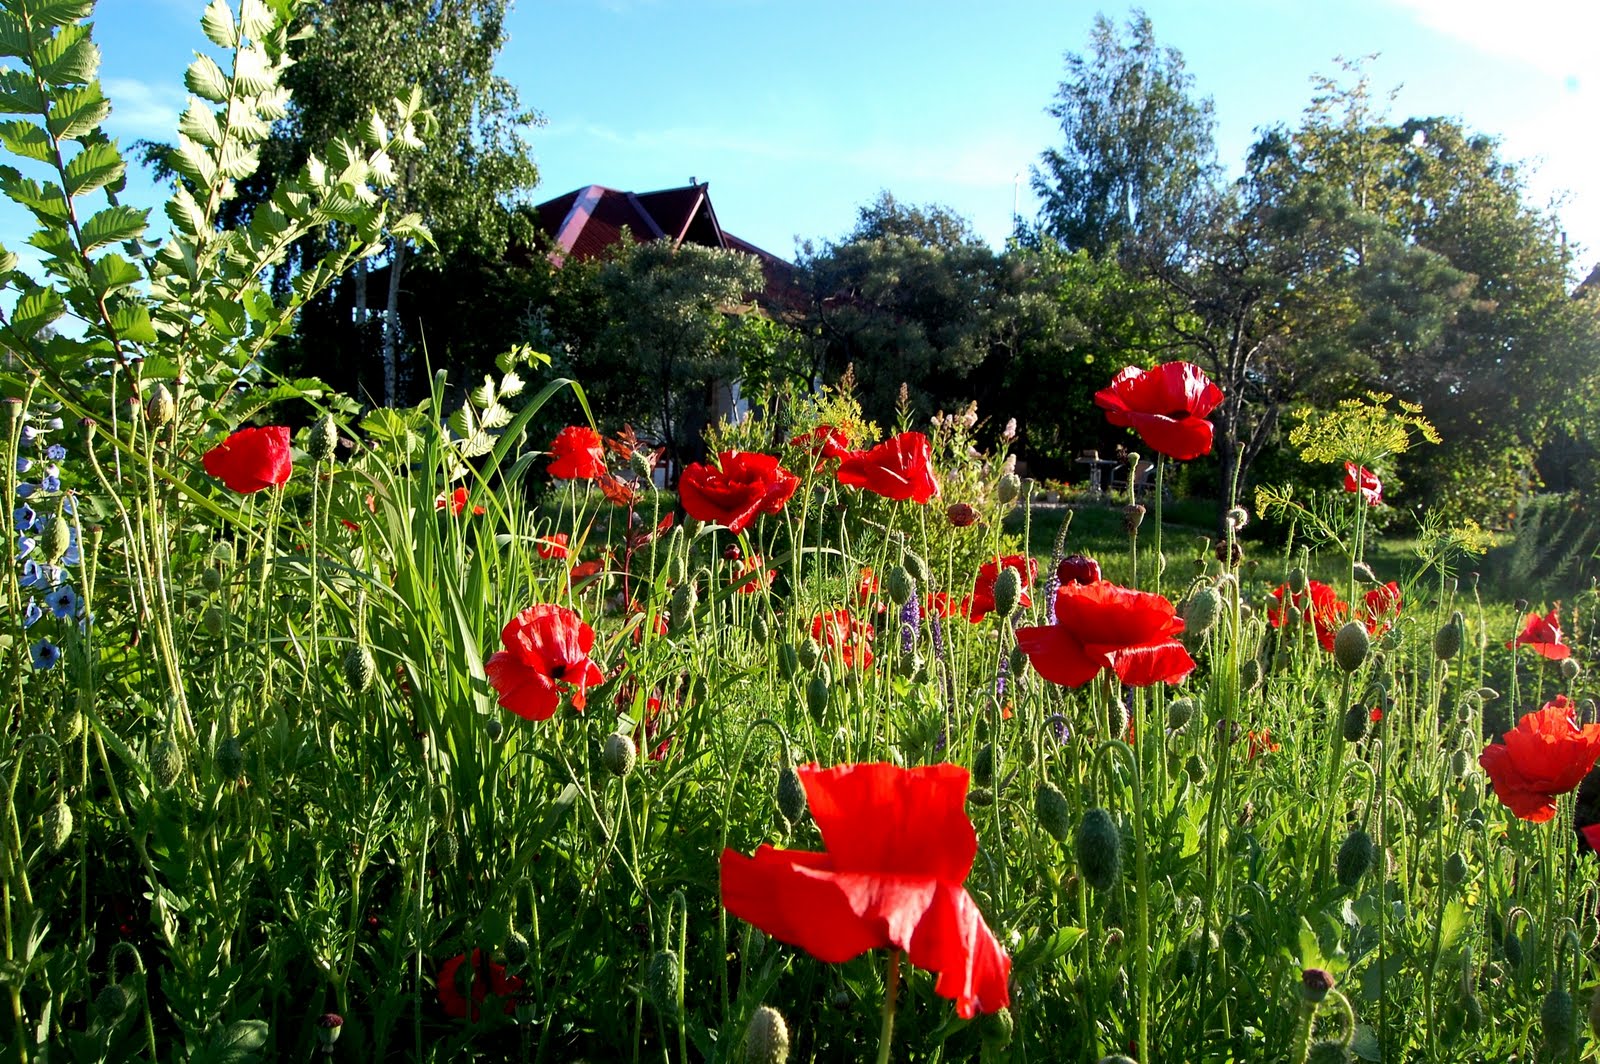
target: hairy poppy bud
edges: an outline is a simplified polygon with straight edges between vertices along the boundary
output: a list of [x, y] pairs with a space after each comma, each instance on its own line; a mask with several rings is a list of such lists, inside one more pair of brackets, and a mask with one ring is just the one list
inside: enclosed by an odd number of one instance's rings
[[516, 969], [527, 963], [530, 955], [530, 945], [527, 938], [517, 929], [513, 928], [508, 931], [504, 946], [504, 952], [508, 968]]
[[1239, 672], [1241, 693], [1250, 693], [1260, 686], [1263, 678], [1262, 666], [1259, 660], [1252, 657], [1241, 664]]
[[652, 1005], [665, 1017], [676, 1021], [679, 1017], [683, 975], [681, 962], [676, 952], [665, 948], [653, 954], [647, 965], [645, 982], [647, 995]]
[[436, 862], [439, 866], [447, 868], [455, 864], [459, 856], [459, 842], [458, 838], [453, 830], [445, 829], [438, 834], [434, 841], [434, 850]]
[[112, 1028], [122, 1021], [135, 1003], [135, 995], [119, 982], [111, 982], [95, 998], [92, 1009], [95, 1018], [103, 1027]]
[[987, 786], [993, 781], [999, 755], [994, 743], [988, 743], [981, 747], [975, 756], [972, 768], [972, 779], [980, 785]]
[[1021, 478], [1016, 473], [1010, 473], [1002, 476], [997, 484], [996, 493], [997, 498], [1001, 505], [1009, 506], [1020, 497], [1022, 488]]
[[828, 707], [830, 691], [830, 684], [827, 676], [820, 672], [810, 678], [806, 690], [806, 701], [807, 707], [813, 718], [820, 721], [825, 715]]
[[1197, 754], [1190, 754], [1185, 763], [1185, 771], [1193, 783], [1198, 784], [1205, 779], [1207, 768], [1203, 759]]
[[1087, 811], [1077, 830], [1075, 840], [1075, 854], [1080, 873], [1087, 884], [1098, 890], [1105, 890], [1114, 885], [1120, 874], [1121, 834], [1109, 811], [1100, 806]]
[[53, 852], [59, 851], [68, 840], [73, 829], [73, 814], [64, 799], [57, 797], [55, 801], [47, 808], [41, 819], [41, 824], [44, 842], [48, 851]]
[[1308, 577], [1304, 568], [1298, 566], [1291, 569], [1288, 576], [1288, 586], [1293, 595], [1301, 595], [1305, 593], [1308, 587]]
[[1468, 772], [1462, 776], [1462, 786], [1457, 798], [1458, 808], [1464, 813], [1470, 814], [1478, 809], [1481, 802], [1482, 790], [1479, 778], [1476, 773]]
[[1569, 657], [1560, 661], [1560, 672], [1563, 679], [1569, 683], [1575, 680], [1581, 675], [1582, 669], [1577, 659]]
[[1041, 828], [1053, 838], [1062, 843], [1066, 842], [1070, 832], [1070, 812], [1068, 800], [1060, 789], [1051, 782], [1043, 782], [1037, 787], [1035, 795], [1035, 815]]
[[46, 559], [53, 565], [59, 564], [71, 546], [71, 524], [69, 516], [64, 512], [64, 502], [57, 504], [56, 509], [47, 526], [43, 543]]
[[969, 791], [966, 800], [970, 805], [977, 807], [988, 807], [993, 805], [995, 800], [993, 791], [984, 787], [976, 787]]
[[183, 770], [184, 764], [182, 753], [171, 740], [161, 740], [149, 752], [149, 766], [153, 780], [158, 788], [165, 789], [172, 787], [178, 780]]
[[215, 755], [215, 764], [219, 775], [224, 779], [237, 780], [243, 776], [245, 757], [241, 741], [231, 734], [218, 743]]
[[1120, 699], [1111, 699], [1106, 708], [1108, 733], [1106, 738], [1113, 739], [1123, 739], [1127, 737], [1130, 723], [1129, 707]]
[[332, 462], [336, 453], [338, 434], [337, 427], [331, 414], [325, 413], [313, 423], [308, 438], [308, 454], [314, 462], [325, 463]]
[[695, 581], [690, 580], [679, 584], [674, 589], [669, 604], [669, 633], [675, 636], [681, 635], [691, 628], [694, 611], [698, 603], [698, 593]]
[[1184, 730], [1192, 718], [1195, 708], [1193, 700], [1187, 697], [1175, 698], [1168, 706], [1166, 712], [1166, 724], [1174, 732], [1180, 732]]
[[652, 483], [655, 463], [652, 455], [648, 451], [636, 450], [629, 455], [629, 464], [632, 471], [642, 483]]
[[1215, 624], [1220, 609], [1220, 597], [1214, 588], [1203, 587], [1190, 597], [1184, 612], [1185, 634], [1197, 638], [1205, 636]]
[[220, 590], [223, 582], [221, 572], [214, 567], [208, 566], [201, 571], [200, 582], [202, 589], [210, 594]]
[[769, 642], [771, 634], [771, 627], [766, 613], [759, 609], [752, 613], [750, 620], [750, 632], [753, 640], [759, 645], [765, 645]]
[[1459, 654], [1463, 646], [1465, 638], [1465, 627], [1463, 614], [1456, 610], [1435, 634], [1433, 647], [1436, 659], [1443, 661], [1449, 661]]
[[884, 578], [884, 586], [890, 600], [897, 605], [903, 605], [915, 595], [917, 586], [909, 571], [904, 566], [898, 565], [889, 569]]
[[1333, 653], [1336, 663], [1347, 673], [1355, 672], [1365, 663], [1370, 647], [1370, 639], [1364, 624], [1357, 621], [1348, 621], [1335, 634]]
[[1009, 618], [1017, 609], [1022, 591], [1021, 574], [1015, 568], [1001, 568], [995, 579], [993, 591], [996, 614], [1003, 619]]
[[786, 680], [792, 680], [801, 671], [801, 657], [793, 644], [785, 643], [779, 648], [778, 663], [780, 673]]
[[146, 394], [145, 405], [145, 416], [148, 424], [154, 429], [160, 429], [171, 421], [176, 413], [176, 404], [174, 398], [164, 383], [157, 382]]
[[1459, 852], [1454, 852], [1446, 861], [1443, 872], [1444, 882], [1451, 886], [1455, 886], [1464, 881], [1467, 876], [1469, 869], [1465, 856]]
[[790, 1045], [789, 1033], [782, 1015], [771, 1007], [763, 1005], [755, 1011], [747, 1028], [745, 1042], [745, 1064], [786, 1064]]
[[1374, 855], [1373, 841], [1366, 831], [1358, 827], [1351, 830], [1338, 850], [1335, 863], [1336, 879], [1340, 886], [1349, 889], [1354, 887], [1371, 867]]
[[1350, 707], [1345, 713], [1342, 726], [1343, 738], [1348, 742], [1357, 742], [1366, 737], [1371, 719], [1370, 710], [1359, 704]]
[[799, 663], [807, 671], [815, 671], [822, 659], [823, 655], [821, 645], [814, 639], [808, 638], [801, 642], [798, 648]]
[[[674, 549], [678, 544], [669, 542], [668, 548], [667, 579], [672, 585], [681, 585], [686, 581], [688, 573], [686, 557], [681, 549]], [[677, 533], [682, 530], [676, 528], [673, 532]]]
[[376, 662], [370, 649], [363, 645], [357, 645], [348, 652], [344, 661], [344, 670], [347, 683], [355, 694], [364, 694], [372, 688], [376, 677]]
[[206, 608], [201, 614], [201, 625], [205, 632], [213, 638], [220, 638], [226, 629], [226, 616], [221, 608], [213, 605]]
[[1320, 1004], [1334, 987], [1334, 979], [1330, 972], [1320, 968], [1307, 968], [1302, 971], [1301, 982], [1302, 999], [1312, 1004]]
[[632, 771], [636, 763], [637, 751], [634, 741], [630, 736], [619, 732], [609, 735], [602, 750], [602, 761], [605, 767], [612, 775], [620, 778], [625, 777]]
[[1521, 614], [1526, 612], [1530, 605], [1528, 600], [1524, 598], [1518, 598], [1514, 603], [1514, 612]]
[[1573, 999], [1565, 989], [1554, 988], [1545, 995], [1540, 1007], [1540, 1028], [1546, 1050], [1553, 1056], [1565, 1053], [1572, 1043], [1576, 1034], [1576, 1019]]
[[495, 718], [489, 718], [484, 723], [484, 729], [487, 736], [492, 743], [499, 741], [504, 732], [504, 726], [501, 721]]
[[984, 1047], [991, 1052], [1003, 1051], [1012, 1041], [1014, 1030], [1014, 1021], [1009, 1008], [1003, 1007], [995, 1011], [985, 1014], [979, 1019], [980, 1038]]
[[927, 562], [914, 552], [906, 551], [901, 562], [919, 586], [926, 587], [931, 583], [932, 575]]
[[1462, 779], [1469, 770], [1471, 762], [1470, 756], [1467, 751], [1458, 749], [1451, 755], [1450, 768], [1452, 776], [1458, 780]]
[[780, 813], [792, 828], [801, 823], [807, 814], [807, 800], [803, 785], [793, 765], [786, 765], [779, 773], [776, 790], [776, 803]]
[[1305, 1058], [1305, 1064], [1348, 1064], [1353, 1058], [1345, 1044], [1336, 1040], [1319, 1040], [1310, 1045]]

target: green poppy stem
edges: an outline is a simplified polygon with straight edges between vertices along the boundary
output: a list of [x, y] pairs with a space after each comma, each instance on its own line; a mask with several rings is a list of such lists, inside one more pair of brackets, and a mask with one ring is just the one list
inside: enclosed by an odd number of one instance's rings
[[889, 1064], [897, 994], [900, 980], [901, 950], [890, 950], [882, 1017], [882, 1023], [877, 1060], [878, 1064]]

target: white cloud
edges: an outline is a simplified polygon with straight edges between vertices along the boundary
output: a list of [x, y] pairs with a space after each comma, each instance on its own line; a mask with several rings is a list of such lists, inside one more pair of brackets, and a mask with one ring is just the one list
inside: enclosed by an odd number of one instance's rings
[[1600, 77], [1600, 5], [1591, 0], [1520, 0], [1515, 4], [1499, 0], [1391, 0], [1397, 7], [1411, 12], [1422, 25], [1463, 42], [1488, 54], [1518, 60], [1550, 75], [1562, 78]]
[[154, 85], [132, 78], [109, 77], [102, 79], [102, 88], [114, 107], [106, 124], [109, 131], [125, 139], [140, 138], [170, 140], [176, 136], [176, 126], [187, 99], [185, 92], [174, 86]]

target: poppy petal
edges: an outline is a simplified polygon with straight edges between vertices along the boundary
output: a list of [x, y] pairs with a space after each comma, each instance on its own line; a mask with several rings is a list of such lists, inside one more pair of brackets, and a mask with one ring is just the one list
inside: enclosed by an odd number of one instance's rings
[[936, 972], [935, 993], [955, 1001], [956, 1011], [963, 1019], [970, 1019], [979, 1011], [989, 1013], [1009, 1005], [1009, 978], [1011, 962], [966, 890], [954, 884], [940, 883], [936, 889], [907, 951], [912, 964]]
[[1171, 641], [1153, 645], [1128, 648], [1116, 651], [1111, 656], [1112, 668], [1124, 684], [1136, 687], [1144, 687], [1159, 683], [1175, 684], [1180, 682], [1192, 672], [1196, 665], [1186, 648], [1181, 643]]
[[889, 945], [882, 928], [863, 918], [831, 875], [831, 855], [774, 849], [763, 843], [750, 858], [726, 848], [720, 861], [722, 902], [729, 913], [762, 929], [774, 938], [803, 949], [826, 963], [841, 963], [872, 949]]
[[1015, 630], [1017, 641], [1037, 672], [1045, 679], [1060, 685], [1076, 688], [1088, 683], [1109, 663], [1104, 655], [1097, 657], [1089, 655], [1082, 644], [1063, 627], [1056, 625], [1022, 627]]
[[847, 872], [868, 869], [880, 873], [932, 877], [960, 883], [967, 876], [977, 852], [977, 837], [964, 808], [970, 775], [964, 767], [948, 764], [931, 765], [910, 771], [885, 763], [843, 765], [827, 769], [804, 765], [798, 770], [812, 814], [837, 870]]

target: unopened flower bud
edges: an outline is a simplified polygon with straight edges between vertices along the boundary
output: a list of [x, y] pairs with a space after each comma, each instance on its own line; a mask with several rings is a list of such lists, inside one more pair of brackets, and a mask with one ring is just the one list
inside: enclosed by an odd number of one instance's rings
[[1302, 999], [1312, 1004], [1320, 1004], [1334, 987], [1333, 975], [1324, 969], [1316, 968], [1307, 968], [1302, 971], [1301, 982]]
[[674, 550], [669, 542], [669, 553], [667, 565], [667, 580], [674, 585], [682, 585], [687, 578], [687, 560], [681, 550]]
[[828, 677], [820, 672], [810, 678], [806, 690], [806, 701], [807, 707], [813, 718], [819, 721], [825, 716], [829, 702], [830, 686]]
[[1298, 566], [1291, 569], [1288, 576], [1288, 585], [1292, 594], [1297, 595], [1304, 594], [1308, 587], [1308, 577], [1304, 568]]
[[814, 671], [822, 660], [823, 653], [820, 644], [814, 639], [808, 638], [801, 642], [798, 648], [798, 656], [800, 665], [807, 671]]
[[1021, 573], [1013, 567], [1003, 567], [996, 576], [993, 592], [996, 614], [1003, 619], [1007, 619], [1014, 614], [1019, 604], [1022, 591]]
[[1081, 554], [1075, 554], [1063, 558], [1057, 566], [1056, 573], [1060, 585], [1065, 586], [1071, 584], [1094, 584], [1102, 579], [1100, 566], [1096, 560]]
[[213, 605], [206, 608], [203, 612], [201, 618], [202, 628], [213, 638], [221, 638], [226, 626], [226, 616], [220, 607]]
[[1333, 653], [1336, 663], [1347, 673], [1354, 673], [1365, 663], [1370, 647], [1370, 639], [1364, 624], [1358, 621], [1348, 621], [1335, 634]]
[[674, 1021], [679, 1017], [683, 975], [681, 962], [676, 952], [669, 949], [654, 952], [647, 965], [645, 984], [648, 999], [661, 1015]]
[[931, 584], [932, 574], [927, 562], [914, 552], [906, 551], [901, 562], [920, 587], [927, 587]]
[[1349, 889], [1354, 887], [1371, 867], [1374, 855], [1374, 846], [1370, 835], [1359, 827], [1351, 830], [1341, 845], [1336, 857], [1336, 879], [1340, 886]]
[[1175, 698], [1168, 706], [1166, 712], [1166, 724], [1174, 733], [1183, 731], [1192, 718], [1195, 707], [1193, 700], [1189, 697]]
[[200, 582], [202, 589], [209, 593], [214, 593], [222, 587], [223, 580], [220, 571], [210, 565], [201, 571]]
[[629, 464], [631, 469], [641, 482], [652, 482], [655, 464], [653, 456], [648, 451], [636, 450], [629, 455]]
[[147, 423], [154, 429], [160, 429], [171, 421], [176, 413], [176, 402], [164, 383], [158, 382], [147, 391], [144, 407]]
[[1184, 612], [1185, 634], [1198, 638], [1207, 634], [1215, 624], [1220, 609], [1220, 598], [1216, 590], [1210, 587], [1203, 587], [1191, 596]]
[[890, 568], [884, 578], [884, 587], [891, 601], [897, 605], [904, 605], [916, 592], [916, 584], [909, 571], [903, 565], [897, 565]]
[[64, 511], [64, 503], [58, 505], [47, 527], [43, 544], [46, 559], [53, 565], [58, 565], [71, 547], [71, 519]]
[[997, 498], [1001, 505], [1008, 506], [1012, 504], [1020, 497], [1022, 489], [1021, 478], [1014, 473], [1008, 473], [1000, 478], [997, 484], [996, 493]]
[[1570, 683], [1578, 678], [1582, 671], [1580, 663], [1574, 658], [1569, 657], [1560, 661], [1559, 669], [1563, 680]]
[[41, 819], [43, 839], [47, 850], [52, 853], [60, 850], [69, 839], [73, 829], [73, 813], [63, 798], [57, 797], [53, 803], [46, 809]]
[[1514, 603], [1514, 611], [1519, 614], [1526, 612], [1529, 607], [1529, 601], [1524, 598], [1518, 598]]
[[314, 462], [329, 463], [335, 458], [338, 438], [338, 430], [331, 413], [325, 413], [313, 423], [309, 433], [307, 447], [309, 455]]
[[980, 747], [974, 759], [971, 776], [973, 780], [980, 785], [987, 786], [993, 781], [997, 767], [998, 753], [994, 743], [988, 743]]
[[752, 638], [757, 646], [764, 646], [769, 642], [771, 634], [771, 626], [766, 611], [757, 608], [752, 614], [750, 619], [749, 628]]
[[1576, 1019], [1574, 1002], [1569, 992], [1561, 988], [1554, 988], [1545, 995], [1540, 1007], [1540, 1028], [1546, 1050], [1552, 1057], [1564, 1055], [1574, 1040], [1576, 1033]]
[[1059, 842], [1065, 843], [1071, 831], [1069, 803], [1063, 792], [1051, 782], [1044, 782], [1038, 785], [1035, 795], [1035, 814], [1040, 826], [1046, 833]]
[[1305, 1064], [1348, 1064], [1353, 1058], [1347, 1046], [1340, 1040], [1324, 1039], [1312, 1043], [1305, 1058]]
[[1003, 1007], [995, 1011], [983, 1014], [979, 1021], [980, 1039], [985, 1049], [992, 1053], [1003, 1050], [1011, 1043], [1014, 1033], [1014, 1020], [1008, 1007]]
[[1226, 514], [1226, 520], [1235, 531], [1241, 530], [1249, 524], [1250, 520], [1248, 512], [1242, 507], [1235, 506], [1229, 509]]
[[184, 768], [184, 760], [181, 751], [171, 740], [161, 740], [149, 752], [149, 767], [153, 780], [158, 788], [165, 789], [172, 787], [178, 780]]
[[1357, 742], [1364, 738], [1367, 734], [1371, 720], [1371, 713], [1365, 706], [1358, 704], [1350, 707], [1346, 710], [1342, 725], [1343, 738], [1348, 742]]
[[991, 789], [983, 787], [975, 787], [970, 790], [966, 799], [967, 803], [975, 807], [988, 807], [994, 805], [995, 797]]
[[747, 1029], [745, 1041], [745, 1064], [786, 1064], [790, 1045], [789, 1033], [782, 1015], [771, 1007], [763, 1005], [755, 1011]]
[[968, 527], [976, 523], [979, 517], [977, 510], [967, 503], [956, 503], [949, 506], [946, 511], [947, 519], [952, 526], [960, 528]]
[[800, 655], [793, 644], [785, 643], [779, 648], [778, 663], [780, 674], [786, 679], [791, 680], [800, 672], [802, 665]]
[[448, 868], [453, 866], [457, 861], [460, 849], [458, 837], [453, 830], [445, 829], [436, 836], [434, 842], [434, 850], [436, 862], [440, 867]]
[[508, 968], [514, 970], [526, 964], [530, 956], [530, 945], [526, 936], [513, 927], [508, 933], [504, 946], [504, 952]]
[[1107, 890], [1115, 884], [1120, 874], [1121, 834], [1109, 811], [1099, 806], [1087, 811], [1078, 828], [1075, 839], [1075, 854], [1080, 874], [1086, 883], [1098, 890]]
[[1463, 613], [1456, 611], [1435, 634], [1433, 647], [1436, 659], [1440, 661], [1449, 661], [1461, 652], [1465, 638], [1465, 625]]
[[351, 648], [344, 659], [344, 671], [347, 682], [352, 691], [358, 694], [364, 694], [372, 688], [376, 678], [376, 662], [370, 649], [363, 645], [358, 645]]
[[634, 768], [637, 756], [637, 750], [633, 739], [627, 734], [616, 732], [609, 735], [602, 750], [602, 761], [605, 767], [614, 777], [626, 777]]
[[695, 580], [691, 580], [678, 584], [673, 590], [668, 610], [669, 620], [668, 627], [670, 635], [679, 636], [690, 630], [692, 626], [694, 612], [698, 604], [698, 593]]
[[215, 763], [218, 773], [224, 780], [239, 780], [244, 773], [245, 756], [241, 741], [237, 736], [230, 735], [217, 744], [215, 756]]
[[1251, 658], [1241, 663], [1239, 672], [1241, 693], [1250, 693], [1260, 686], [1263, 678], [1263, 672], [1261, 662], [1255, 658]]
[[779, 773], [776, 789], [776, 803], [780, 813], [792, 828], [801, 823], [807, 814], [807, 801], [803, 785], [793, 765], [786, 765]]
[[1459, 852], [1455, 852], [1447, 859], [1443, 870], [1444, 882], [1451, 886], [1455, 886], [1464, 881], [1468, 873], [1469, 869], [1465, 856]]
[[1185, 763], [1185, 772], [1193, 783], [1198, 784], [1205, 780], [1207, 769], [1204, 761], [1199, 754], [1190, 754]]
[[113, 1028], [126, 1017], [135, 1002], [135, 995], [119, 982], [111, 982], [96, 997], [92, 1007], [94, 1017], [103, 1027]]

